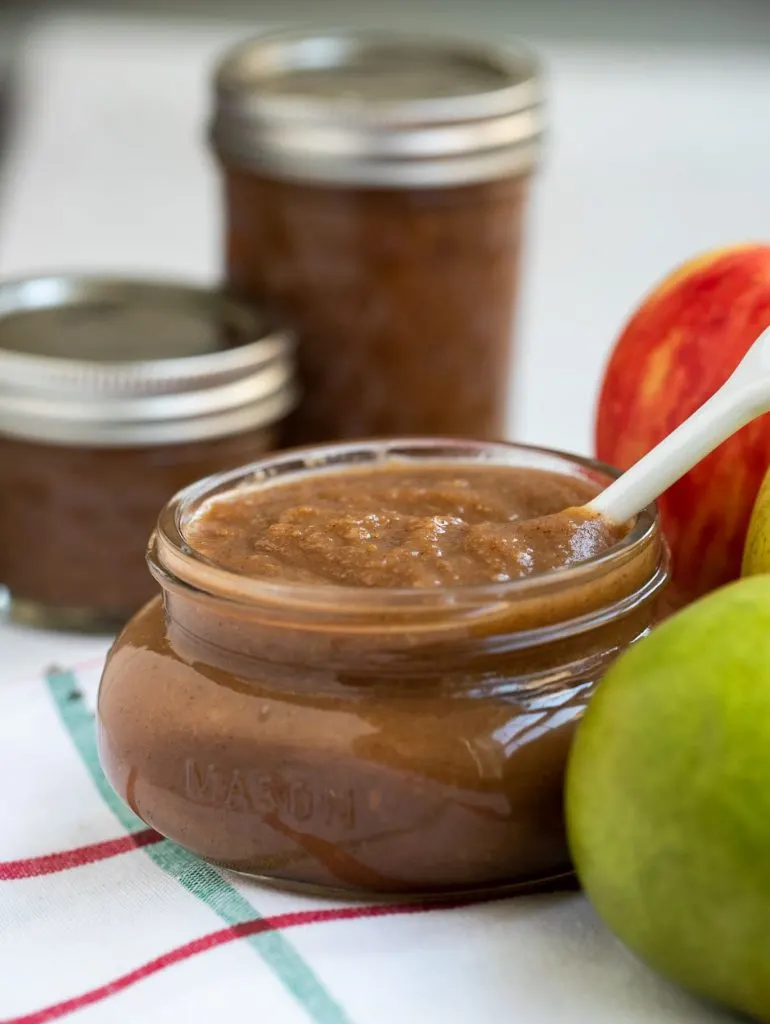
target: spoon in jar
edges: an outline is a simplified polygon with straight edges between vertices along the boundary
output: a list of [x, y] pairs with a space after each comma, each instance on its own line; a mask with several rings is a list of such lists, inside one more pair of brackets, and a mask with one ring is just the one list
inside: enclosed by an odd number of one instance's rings
[[683, 423], [588, 503], [579, 507], [571, 507], [557, 513], [517, 522], [513, 542], [524, 550], [526, 559], [537, 558], [538, 541], [548, 536], [557, 540], [569, 563], [586, 560], [607, 547], [621, 536], [622, 527], [662, 494], [669, 487], [731, 435], [760, 415], [770, 411], [770, 327], [756, 340], [725, 384]]
[[615, 524], [622, 524], [633, 518], [725, 440], [751, 421], [770, 410], [770, 327], [755, 341], [725, 384], [684, 422], [587, 504], [582, 509]]

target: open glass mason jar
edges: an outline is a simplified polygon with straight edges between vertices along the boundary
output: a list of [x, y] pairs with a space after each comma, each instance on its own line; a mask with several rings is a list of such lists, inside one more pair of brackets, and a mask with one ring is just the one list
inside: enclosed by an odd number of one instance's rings
[[178, 494], [162, 512], [149, 552], [149, 564], [164, 593], [134, 618], [116, 642], [104, 672], [98, 702], [99, 754], [111, 784], [145, 822], [204, 859], [283, 885], [349, 895], [438, 895], [521, 888], [570, 876], [562, 810], [563, 773], [572, 735], [597, 682], [614, 657], [649, 631], [668, 577], [667, 555], [653, 507], [640, 514], [628, 533], [604, 554], [582, 564], [505, 583], [414, 589], [330, 586], [247, 577], [195, 552], [188, 541], [188, 526], [206, 501], [298, 480], [322, 487], [324, 476], [399, 459], [418, 467], [506, 466], [535, 468], [602, 485], [611, 472], [597, 463], [546, 450], [483, 443], [424, 440], [342, 445], [285, 453], [232, 473], [212, 477]]

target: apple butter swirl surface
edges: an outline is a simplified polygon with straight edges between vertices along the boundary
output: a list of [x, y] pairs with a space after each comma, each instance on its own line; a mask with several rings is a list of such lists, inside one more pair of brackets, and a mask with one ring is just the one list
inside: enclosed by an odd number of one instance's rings
[[186, 540], [193, 549], [219, 566], [255, 578], [291, 583], [393, 588], [428, 588], [504, 582], [573, 565], [600, 555], [620, 540], [626, 530], [579, 510], [599, 489], [588, 481], [542, 470], [501, 465], [416, 467], [395, 461], [380, 466], [316, 474], [309, 480], [242, 487], [205, 502], [184, 529]]

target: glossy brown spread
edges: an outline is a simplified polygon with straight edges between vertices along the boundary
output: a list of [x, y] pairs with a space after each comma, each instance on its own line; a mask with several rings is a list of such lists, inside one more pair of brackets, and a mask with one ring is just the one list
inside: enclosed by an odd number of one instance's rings
[[384, 189], [335, 187], [274, 180], [225, 165], [226, 267], [228, 287], [235, 296], [271, 305], [275, 314], [295, 327], [298, 342], [297, 357], [302, 396], [295, 413], [288, 421], [286, 443], [305, 444], [348, 438], [422, 435], [496, 439], [505, 435], [520, 254], [528, 189], [528, 176], [453, 187]]
[[[132, 620], [111, 652], [99, 692], [99, 754], [110, 782], [144, 821], [206, 859], [284, 884], [359, 895], [469, 892], [556, 876], [570, 870], [562, 813], [563, 772], [573, 732], [600, 675], [618, 651], [645, 633], [655, 614], [654, 593], [645, 591], [664, 559], [656, 531], [629, 553], [619, 552], [568, 584], [557, 571], [501, 584], [491, 596], [464, 597], [462, 584], [523, 575], [522, 550], [535, 552], [540, 565], [562, 566], [586, 553], [571, 546], [569, 530], [510, 541], [527, 522], [586, 499], [598, 486], [586, 480], [530, 470], [456, 465], [313, 473], [289, 483], [237, 490], [203, 506], [185, 530], [189, 543], [222, 566], [285, 586], [279, 595], [235, 599], [165, 579], [165, 605], [154, 601]], [[437, 520], [457, 519], [449, 534], [437, 530]], [[593, 536], [595, 550], [603, 550], [613, 538]], [[468, 542], [474, 529], [489, 542]], [[584, 616], [602, 613], [590, 628]], [[152, 560], [163, 563], [156, 544]]]
[[507, 581], [576, 564], [605, 551], [626, 532], [575, 507], [591, 499], [597, 489], [586, 481], [537, 470], [501, 466], [412, 468], [408, 465], [330, 473], [297, 483], [241, 490], [206, 505], [186, 528], [186, 538], [192, 547], [218, 565], [249, 576], [289, 582], [399, 588], [456, 586]]

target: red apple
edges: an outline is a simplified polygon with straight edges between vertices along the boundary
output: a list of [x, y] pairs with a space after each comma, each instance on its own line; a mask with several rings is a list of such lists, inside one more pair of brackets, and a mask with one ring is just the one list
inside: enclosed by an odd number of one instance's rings
[[[770, 245], [753, 244], [703, 254], [671, 274], [644, 301], [624, 329], [613, 350], [601, 387], [596, 428], [597, 457], [624, 470], [634, 463], [707, 400], [724, 383], [761, 332], [770, 325]], [[770, 462], [770, 416], [763, 416], [747, 425], [670, 488], [660, 500], [663, 529], [673, 552], [673, 603], [683, 604], [739, 576], [743, 546], [755, 497]]]

